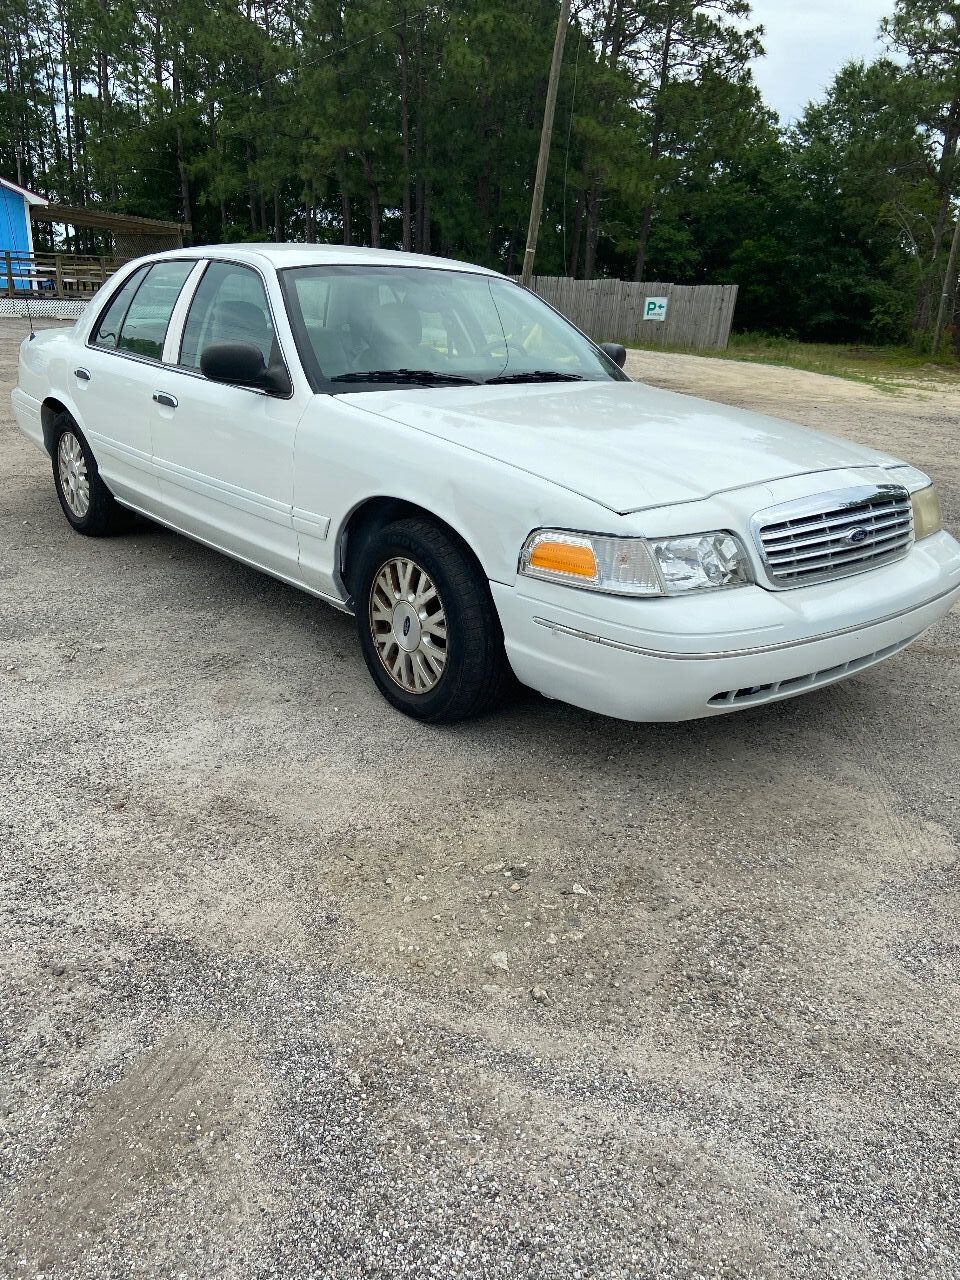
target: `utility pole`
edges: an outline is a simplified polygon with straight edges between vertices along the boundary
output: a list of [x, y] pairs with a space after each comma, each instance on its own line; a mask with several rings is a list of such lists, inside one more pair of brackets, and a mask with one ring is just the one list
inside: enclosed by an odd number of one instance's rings
[[548, 165], [558, 86], [570, 10], [570, 0], [561, 0], [561, 4], [546, 96], [540, 144], [532, 200], [527, 240], [522, 269], [521, 283], [528, 288], [532, 275], [541, 218], [544, 189]]
[[932, 354], [935, 359], [938, 357], [945, 327], [952, 315], [948, 316], [948, 308], [952, 309], [955, 297], [956, 285], [958, 251], [960, 251], [960, 214], [958, 214], [952, 239], [932, 340]]

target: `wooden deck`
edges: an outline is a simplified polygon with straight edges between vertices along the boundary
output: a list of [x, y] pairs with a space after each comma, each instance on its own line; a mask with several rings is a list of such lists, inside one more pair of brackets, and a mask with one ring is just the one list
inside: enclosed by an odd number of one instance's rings
[[122, 262], [110, 256], [94, 256], [63, 253], [43, 253], [27, 254], [18, 252], [4, 251], [0, 263], [0, 295], [9, 298], [68, 299], [85, 300], [94, 295], [118, 268]]

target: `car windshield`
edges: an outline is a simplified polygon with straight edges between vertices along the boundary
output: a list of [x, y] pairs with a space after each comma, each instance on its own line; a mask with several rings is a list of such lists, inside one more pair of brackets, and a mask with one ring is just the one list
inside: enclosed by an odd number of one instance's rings
[[357, 264], [286, 269], [281, 274], [289, 315], [304, 365], [316, 390], [346, 392], [432, 386], [439, 388], [470, 384], [624, 380], [625, 375], [605, 354], [536, 296], [507, 280], [477, 273], [418, 267], [366, 266]]

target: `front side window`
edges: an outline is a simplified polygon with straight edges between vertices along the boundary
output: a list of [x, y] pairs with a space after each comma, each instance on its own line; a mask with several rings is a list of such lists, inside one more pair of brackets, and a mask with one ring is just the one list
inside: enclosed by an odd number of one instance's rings
[[192, 300], [183, 334], [179, 364], [190, 369], [199, 369], [202, 355], [208, 346], [224, 343], [243, 343], [253, 345], [260, 350], [268, 367], [272, 367], [280, 360], [271, 313], [262, 280], [255, 270], [237, 263], [213, 262], [207, 268]]
[[116, 293], [102, 314], [92, 339], [94, 345], [113, 349], [117, 347], [123, 322], [133, 298], [142, 283], [149, 268], [145, 266], [134, 272]]
[[621, 370], [576, 329], [534, 295], [505, 279], [470, 272], [419, 268], [345, 265], [292, 268], [281, 273], [288, 312], [303, 362], [315, 389], [329, 392], [367, 390], [385, 386], [438, 385], [481, 383], [624, 380]]

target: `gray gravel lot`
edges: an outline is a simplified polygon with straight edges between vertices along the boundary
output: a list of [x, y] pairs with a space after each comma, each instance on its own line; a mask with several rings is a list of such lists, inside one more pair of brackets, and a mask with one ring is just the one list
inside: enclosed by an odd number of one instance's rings
[[[148, 523], [112, 542], [78, 538], [59, 514], [46, 461], [14, 431], [8, 400], [22, 324], [0, 321], [0, 861], [2, 924], [0, 1163], [5, 1277], [142, 1277], [841, 1277], [955, 1276], [960, 1273], [958, 912], [960, 620], [956, 611], [906, 653], [849, 681], [795, 701], [683, 726], [630, 726], [525, 695], [495, 718], [450, 729], [421, 728], [388, 709], [369, 684], [348, 619], [267, 578]], [[811, 375], [644, 352], [631, 367], [650, 379], [879, 441], [939, 476], [949, 522], [960, 524], [960, 395], [922, 387], [894, 396]]]

